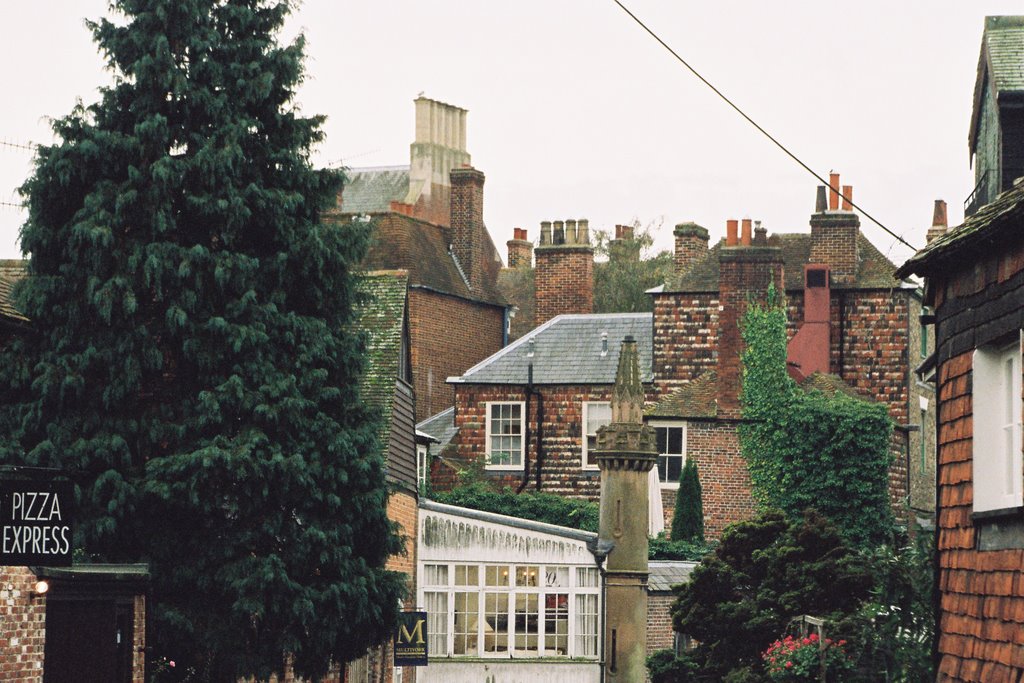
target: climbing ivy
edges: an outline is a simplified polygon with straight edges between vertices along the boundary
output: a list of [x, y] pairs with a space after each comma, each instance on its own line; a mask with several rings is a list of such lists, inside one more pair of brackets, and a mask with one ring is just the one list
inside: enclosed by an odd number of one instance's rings
[[801, 390], [786, 372], [786, 314], [772, 286], [765, 306], [751, 303], [745, 315], [742, 334], [746, 346], [743, 356], [744, 374], [742, 399], [744, 422], [739, 429], [742, 452], [748, 463], [755, 497], [763, 507], [779, 508], [795, 519], [807, 508], [814, 508], [830, 519], [849, 540], [859, 545], [876, 545], [889, 539], [893, 527], [887, 491], [892, 423], [885, 405], [866, 401], [839, 391], [832, 394]]

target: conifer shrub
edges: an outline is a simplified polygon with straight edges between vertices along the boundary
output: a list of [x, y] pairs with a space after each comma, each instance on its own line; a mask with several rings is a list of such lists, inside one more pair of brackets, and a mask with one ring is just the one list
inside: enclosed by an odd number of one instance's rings
[[681, 474], [673, 513], [671, 529], [671, 539], [696, 543], [704, 543], [704, 529], [702, 493], [696, 462], [692, 459], [687, 459]]

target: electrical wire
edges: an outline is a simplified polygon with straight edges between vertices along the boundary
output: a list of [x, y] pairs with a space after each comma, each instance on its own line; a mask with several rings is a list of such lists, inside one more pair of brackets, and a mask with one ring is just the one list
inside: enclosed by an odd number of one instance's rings
[[4, 140], [0, 140], [0, 147], [4, 147], [23, 150], [35, 152], [37, 147], [30, 144], [23, 144], [8, 142]]
[[[798, 164], [820, 182], [840, 194], [840, 188], [831, 188], [831, 184], [818, 174], [774, 137], [770, 134], [699, 73], [640, 19], [634, 14], [619, 0], [613, 0], [619, 7], [695, 76], [760, 132]], [[912, 245], [887, 227], [850, 199], [850, 204], [879, 227], [898, 241], [916, 252], [917, 248]]]

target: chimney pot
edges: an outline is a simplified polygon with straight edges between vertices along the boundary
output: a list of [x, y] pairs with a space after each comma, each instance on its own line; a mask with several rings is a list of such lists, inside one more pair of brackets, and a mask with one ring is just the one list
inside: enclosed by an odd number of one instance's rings
[[843, 200], [842, 201], [842, 209], [845, 211], [850, 211], [853, 209], [852, 205], [853, 185], [844, 185], [842, 189]]
[[577, 244], [577, 221], [573, 219], [570, 219], [565, 222], [566, 239], [565, 240], [566, 244]]
[[590, 245], [589, 234], [589, 223], [588, 219], [578, 219], [577, 223], [578, 227], [578, 242], [583, 245]]
[[726, 233], [726, 247], [734, 247], [738, 245], [738, 221], [734, 219], [727, 220]]
[[760, 247], [766, 246], [768, 245], [767, 238], [767, 229], [762, 226], [762, 222], [759, 220], [755, 222], [754, 235], [753, 244]]
[[827, 190], [826, 186], [818, 186], [817, 190], [815, 208], [815, 213], [824, 213], [827, 209]]
[[834, 211], [839, 209], [840, 174], [836, 173], [830, 173], [829, 180], [830, 185], [829, 200], [829, 209]]
[[752, 221], [748, 218], [742, 219], [742, 229], [740, 242], [741, 246], [751, 246], [752, 242]]
[[560, 220], [553, 221], [553, 239], [552, 244], [561, 245], [566, 243], [565, 234], [564, 222]]
[[540, 245], [543, 246], [553, 244], [552, 237], [552, 225], [550, 221], [541, 221]]

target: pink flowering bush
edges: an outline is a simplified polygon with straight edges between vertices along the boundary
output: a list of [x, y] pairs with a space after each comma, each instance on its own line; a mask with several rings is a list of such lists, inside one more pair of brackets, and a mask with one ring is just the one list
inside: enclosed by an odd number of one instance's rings
[[834, 642], [826, 637], [823, 648], [816, 633], [807, 637], [799, 638], [788, 636], [772, 643], [762, 655], [766, 672], [772, 682], [779, 683], [815, 683], [820, 681], [821, 663], [820, 656], [824, 653], [826, 678], [829, 683], [845, 681], [845, 673], [853, 668], [853, 662], [844, 649], [847, 641], [841, 640]]

